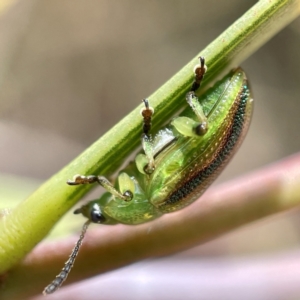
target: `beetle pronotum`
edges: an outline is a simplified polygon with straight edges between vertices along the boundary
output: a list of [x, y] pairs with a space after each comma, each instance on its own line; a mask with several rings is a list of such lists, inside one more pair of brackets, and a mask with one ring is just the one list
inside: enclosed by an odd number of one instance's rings
[[66, 182], [70, 185], [74, 185], [98, 183], [107, 190], [99, 199], [90, 202], [75, 210], [74, 214], [82, 214], [88, 219], [84, 225], [79, 239], [63, 269], [56, 277], [44, 290], [44, 294], [51, 294], [60, 287], [68, 275], [73, 265], [88, 226], [91, 222], [101, 224], [111, 224], [121, 223], [134, 225], [150, 221], [164, 214], [179, 210], [198, 199], [227, 164], [241, 142], [248, 128], [252, 112], [253, 101], [246, 76], [242, 69], [235, 69], [218, 82], [199, 99], [195, 93], [200, 86], [204, 75], [207, 69], [204, 58], [200, 56], [200, 64], [196, 66], [194, 70], [195, 78], [190, 90], [186, 95], [186, 100], [191, 109], [178, 117], [174, 118], [169, 125], [159, 131], [154, 137], [150, 134], [152, 117], [154, 110], [150, 107], [147, 99], [143, 99], [144, 107], [141, 111], [143, 122], [142, 144], [143, 152], [137, 155], [134, 162], [129, 163], [119, 174], [115, 184], [111, 184], [105, 177], [93, 175], [86, 176], [75, 175], [73, 179]]

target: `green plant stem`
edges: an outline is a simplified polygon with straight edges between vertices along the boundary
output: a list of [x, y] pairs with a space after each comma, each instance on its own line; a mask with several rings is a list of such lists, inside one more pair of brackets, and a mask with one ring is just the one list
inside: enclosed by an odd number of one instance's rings
[[[106, 134], [66, 167], [47, 181], [33, 194], [13, 210], [11, 214], [1, 219], [0, 226], [0, 274], [8, 270], [19, 262], [38, 242], [44, 238], [59, 219], [66, 212], [88, 191], [89, 187], [70, 187], [65, 184], [65, 180], [76, 174], [95, 174], [110, 175], [117, 170], [123, 160], [140, 144], [141, 118], [139, 114], [140, 105]], [[239, 64], [265, 42], [291, 21], [298, 16], [300, 8], [300, 0], [261, 0], [246, 13], [197, 56], [201, 55], [205, 57], [209, 70], [205, 79], [205, 84], [211, 83], [222, 73]], [[195, 58], [181, 70], [155, 93], [148, 98], [156, 112], [153, 122], [156, 129], [172, 115], [185, 105], [184, 96], [192, 80], [192, 69], [198, 60]]]

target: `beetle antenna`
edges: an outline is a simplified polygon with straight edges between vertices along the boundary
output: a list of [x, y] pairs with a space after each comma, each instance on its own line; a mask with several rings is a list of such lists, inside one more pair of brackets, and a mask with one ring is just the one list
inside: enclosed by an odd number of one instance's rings
[[84, 223], [80, 236], [79, 240], [76, 243], [74, 248], [73, 249], [69, 258], [65, 264], [61, 271], [51, 283], [44, 289], [43, 294], [45, 295], [53, 293], [61, 286], [66, 279], [70, 272], [70, 271], [74, 264], [76, 258], [79, 252], [80, 247], [84, 238], [85, 234], [90, 223], [89, 219], [88, 221]]

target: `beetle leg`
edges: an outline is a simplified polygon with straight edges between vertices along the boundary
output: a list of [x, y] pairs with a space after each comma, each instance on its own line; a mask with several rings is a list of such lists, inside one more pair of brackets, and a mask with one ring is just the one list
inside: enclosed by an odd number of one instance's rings
[[151, 124], [152, 118], [153, 113], [154, 115], [154, 110], [153, 108], [149, 106], [149, 102], [148, 99], [143, 99], [142, 101], [144, 102], [145, 106], [146, 107], [142, 108], [141, 112], [140, 112], [143, 118], [143, 132], [145, 135], [149, 135], [149, 132], [151, 128], [152, 122]]
[[196, 115], [199, 121], [199, 123], [194, 128], [195, 133], [200, 136], [205, 134], [206, 133], [208, 128], [208, 124], [207, 119], [203, 111], [203, 109], [201, 105], [198, 100], [198, 98], [193, 91], [189, 92], [188, 92], [186, 96], [186, 100], [189, 105], [192, 109]]
[[205, 73], [206, 73], [207, 68], [205, 64], [205, 58], [200, 56], [199, 58], [200, 62], [200, 64], [196, 65], [194, 68], [194, 75], [195, 73], [194, 81], [190, 90], [191, 92], [195, 92], [200, 86]]
[[109, 181], [109, 180], [102, 176], [91, 175], [87, 176], [79, 175], [74, 175], [73, 180], [69, 180], [68, 179], [67, 184], [71, 185], [90, 184], [94, 183], [98, 183], [109, 192], [116, 197], [125, 201], [130, 201], [133, 197], [133, 192], [129, 190], [124, 191], [124, 193], [121, 193], [117, 190], [114, 187]]
[[155, 167], [154, 157], [153, 152], [153, 148], [152, 137], [145, 134], [143, 134], [142, 137], [142, 147], [145, 153], [148, 163], [145, 167], [144, 170], [147, 174], [151, 174], [154, 171]]
[[145, 106], [146, 107], [141, 110], [141, 114], [143, 118], [143, 126], [142, 143], [142, 147], [144, 151], [148, 161], [148, 163], [145, 169], [146, 173], [150, 174], [154, 171], [155, 167], [154, 161], [153, 148], [152, 137], [149, 133], [151, 126], [152, 116], [154, 112], [153, 108], [149, 106], [149, 103], [147, 99], [143, 99]]
[[194, 70], [195, 76], [194, 81], [190, 90], [186, 95], [186, 100], [189, 105], [192, 109], [196, 115], [199, 121], [199, 123], [195, 126], [193, 126], [193, 130], [196, 135], [203, 135], [207, 132], [208, 126], [207, 119], [204, 113], [201, 105], [198, 100], [197, 95], [196, 97], [195, 92], [200, 86], [207, 68], [205, 64], [205, 60], [203, 57], [199, 57], [200, 61], [200, 64], [195, 66]]

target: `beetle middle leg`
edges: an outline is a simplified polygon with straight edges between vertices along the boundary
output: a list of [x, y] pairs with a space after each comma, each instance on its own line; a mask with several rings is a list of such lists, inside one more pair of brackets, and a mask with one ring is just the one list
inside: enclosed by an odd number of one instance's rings
[[155, 167], [153, 148], [152, 135], [149, 133], [151, 128], [152, 123], [151, 123], [154, 110], [153, 108], [149, 106], [149, 103], [147, 99], [143, 99], [145, 106], [141, 111], [141, 114], [143, 118], [143, 126], [142, 143], [142, 147], [143, 149], [148, 162], [147, 167], [146, 165], [145, 172], [149, 174], [150, 174], [154, 171]]

